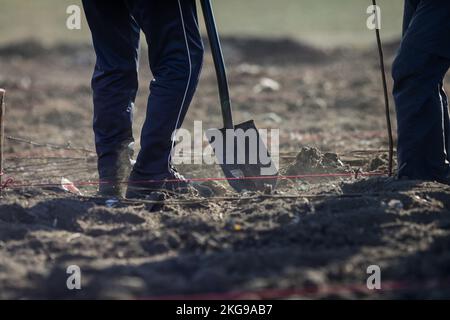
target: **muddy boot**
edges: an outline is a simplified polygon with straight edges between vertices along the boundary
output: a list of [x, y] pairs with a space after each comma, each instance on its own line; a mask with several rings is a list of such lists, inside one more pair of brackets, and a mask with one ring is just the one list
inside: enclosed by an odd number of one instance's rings
[[106, 178], [100, 180], [99, 184], [98, 193], [99, 196], [107, 198], [121, 198], [122, 196], [122, 191], [119, 184], [120, 184], [120, 179], [117, 178], [117, 176], [110, 176], [108, 177], [104, 177]]
[[131, 143], [123, 147], [120, 151], [118, 155], [118, 159], [115, 165], [111, 167], [105, 168], [99, 168], [99, 173], [100, 177], [98, 193], [101, 197], [114, 198], [123, 198], [125, 190], [127, 180], [132, 168], [134, 151], [133, 148], [135, 143]]
[[182, 176], [175, 171], [158, 175], [143, 175], [133, 170], [130, 175], [128, 183], [128, 187], [126, 193], [126, 198], [130, 200], [144, 200], [150, 202], [154, 201], [156, 203], [148, 203], [148, 209], [151, 213], [160, 210], [163, 206], [162, 202], [171, 194], [178, 193], [186, 193], [189, 187], [188, 181]]
[[130, 176], [127, 189], [126, 198], [131, 199], [145, 199], [154, 198], [154, 192], [181, 193], [187, 193], [189, 190], [189, 182], [180, 174], [174, 170], [170, 172], [158, 175], [143, 175], [133, 170]]

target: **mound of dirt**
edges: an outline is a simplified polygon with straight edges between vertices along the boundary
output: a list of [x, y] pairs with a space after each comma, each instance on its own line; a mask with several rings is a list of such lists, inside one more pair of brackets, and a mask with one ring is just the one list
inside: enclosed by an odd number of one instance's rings
[[0, 48], [0, 57], [9, 57], [14, 56], [26, 58], [31, 58], [44, 55], [48, 50], [48, 48], [44, 47], [42, 43], [32, 39], [10, 44], [5, 45]]
[[[223, 37], [222, 42], [227, 59], [242, 61], [252, 61], [252, 63], [261, 64], [284, 65], [304, 63], [302, 64], [321, 63], [330, 58], [329, 52], [298, 41], [286, 38], [276, 39], [266, 39], [250, 37], [241, 38], [231, 37]], [[91, 53], [92, 49], [90, 43], [80, 44], [74, 44], [62, 43], [55, 45], [47, 45], [35, 39], [26, 39], [21, 41], [7, 44], [0, 47], [0, 57], [9, 57], [36, 58], [51, 54], [54, 55], [72, 55], [87, 51]], [[208, 40], [204, 38], [204, 43], [207, 44]]]
[[75, 55], [75, 57], [81, 53], [86, 52], [91, 53], [92, 49], [90, 44], [75, 44], [63, 43], [55, 45], [47, 45], [37, 40], [33, 39], [27, 39], [22, 41], [10, 43], [0, 47], [0, 57], [18, 57], [27, 59], [36, 58], [47, 56], [71, 56]]
[[372, 172], [374, 171], [387, 172], [389, 164], [389, 159], [387, 154], [381, 154], [371, 159], [367, 167], [367, 170]]
[[295, 161], [289, 165], [283, 170], [285, 175], [295, 175], [309, 173], [344, 173], [351, 172], [350, 167], [346, 166], [339, 158], [337, 154], [333, 153], [322, 153], [319, 149], [312, 147], [303, 147], [297, 155]]
[[250, 37], [241, 38], [231, 37], [223, 37], [223, 45], [226, 56], [233, 57], [233, 54], [240, 57], [236, 60], [251, 61], [254, 63], [264, 65], [279, 65], [304, 64], [309, 64], [322, 63], [330, 59], [330, 55], [327, 51], [316, 48], [310, 45], [287, 38], [265, 39]]

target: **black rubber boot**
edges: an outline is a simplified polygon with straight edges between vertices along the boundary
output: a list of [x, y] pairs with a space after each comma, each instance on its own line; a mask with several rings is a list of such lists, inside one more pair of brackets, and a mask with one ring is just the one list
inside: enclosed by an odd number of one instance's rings
[[99, 174], [100, 178], [98, 191], [99, 195], [103, 197], [114, 198], [123, 198], [125, 190], [127, 184], [127, 180], [131, 171], [132, 167], [134, 151], [133, 148], [135, 143], [130, 143], [122, 148], [119, 152], [117, 157], [117, 161], [114, 166], [106, 168], [99, 168]]

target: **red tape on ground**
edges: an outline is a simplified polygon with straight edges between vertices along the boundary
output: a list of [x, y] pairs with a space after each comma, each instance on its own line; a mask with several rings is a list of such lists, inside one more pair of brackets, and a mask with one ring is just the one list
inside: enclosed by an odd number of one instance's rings
[[[384, 176], [387, 174], [383, 172], [373, 172], [371, 173], [334, 173], [312, 174], [281, 176], [267, 176], [231, 178], [222, 177], [208, 178], [191, 178], [186, 180], [193, 182], [230, 181], [237, 180], [271, 180], [275, 179], [282, 180], [292, 180], [330, 178], [352, 178], [365, 177]], [[4, 188], [34, 188], [57, 187], [61, 186], [61, 183], [30, 183], [15, 181], [11, 178], [5, 182]], [[77, 182], [73, 182], [74, 185], [82, 187], [112, 184], [128, 184], [130, 181], [79, 181]], [[132, 181], [133, 184], [143, 184], [141, 185], [160, 183], [162, 180], [143, 180], [141, 181]], [[165, 182], [174, 183], [184, 181], [179, 179], [173, 179], [169, 180], [165, 180]]]

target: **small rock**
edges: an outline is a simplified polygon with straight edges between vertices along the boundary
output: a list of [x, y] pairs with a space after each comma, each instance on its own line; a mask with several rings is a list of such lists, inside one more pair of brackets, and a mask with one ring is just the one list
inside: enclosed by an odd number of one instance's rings
[[313, 100], [311, 104], [311, 107], [321, 109], [326, 109], [328, 106], [327, 101], [321, 98], [317, 98]]
[[399, 200], [393, 199], [388, 202], [388, 207], [394, 209], [398, 210], [402, 210], [404, 207], [403, 203]]
[[279, 124], [283, 122], [283, 120], [280, 116], [275, 113], [274, 114], [273, 112], [262, 115], [263, 122], [264, 121]]
[[335, 166], [344, 167], [344, 165], [339, 158], [337, 154], [333, 153], [325, 153], [323, 157], [323, 164], [328, 166], [337, 167]]
[[178, 249], [179, 248], [181, 243], [181, 239], [179, 237], [176, 233], [170, 233], [167, 237], [167, 241], [170, 247], [170, 248], [174, 249]]
[[227, 191], [226, 187], [219, 183], [215, 181], [206, 181], [199, 184], [198, 183], [199, 188], [197, 188], [201, 196], [206, 197], [220, 196], [224, 196], [227, 192]]
[[110, 199], [105, 201], [105, 205], [109, 208], [113, 208], [120, 202], [116, 199]]
[[291, 222], [294, 218], [295, 217], [291, 214], [287, 212], [283, 212], [285, 213], [281, 213], [277, 219], [277, 222], [280, 224], [287, 224]]
[[77, 239], [81, 237], [81, 234], [80, 233], [77, 233], [70, 235], [66, 240], [67, 243], [71, 243], [70, 242]]
[[262, 78], [259, 83], [259, 84], [254, 87], [254, 92], [256, 93], [269, 92], [276, 92], [280, 90], [281, 89], [281, 85], [276, 81], [272, 79], [268, 78]]

